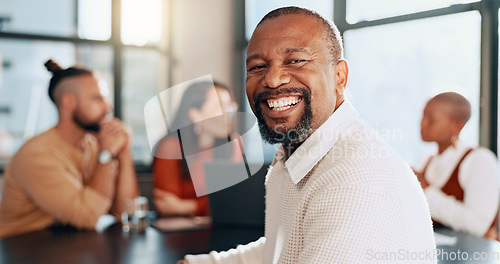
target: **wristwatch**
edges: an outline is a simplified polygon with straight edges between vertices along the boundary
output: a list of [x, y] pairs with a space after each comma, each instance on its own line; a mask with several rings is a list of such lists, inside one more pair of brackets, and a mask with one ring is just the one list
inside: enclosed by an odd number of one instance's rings
[[105, 150], [101, 150], [98, 155], [98, 162], [103, 165], [105, 165], [111, 162], [115, 157], [114, 158], [112, 154], [109, 150], [103, 149]]

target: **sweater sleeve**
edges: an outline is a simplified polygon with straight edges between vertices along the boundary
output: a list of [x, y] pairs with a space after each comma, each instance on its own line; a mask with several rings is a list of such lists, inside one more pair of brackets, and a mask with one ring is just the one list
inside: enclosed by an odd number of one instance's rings
[[94, 229], [99, 217], [107, 213], [111, 205], [111, 200], [106, 198], [90, 187], [85, 186], [80, 179], [82, 176], [68, 168], [67, 161], [62, 158], [55, 155], [47, 155], [47, 152], [40, 151], [31, 154], [27, 157], [23, 158], [21, 157], [11, 164], [11, 170], [15, 175], [15, 179], [21, 187], [34, 202], [43, 210], [54, 217], [58, 221], [65, 224], [70, 224], [78, 228], [90, 229]]
[[264, 246], [266, 241], [265, 237], [262, 237], [256, 241], [250, 243], [245, 245], [239, 245], [238, 247], [222, 252], [217, 252], [213, 251], [208, 254], [196, 255], [186, 255], [185, 260], [190, 264], [249, 264], [262, 263]]

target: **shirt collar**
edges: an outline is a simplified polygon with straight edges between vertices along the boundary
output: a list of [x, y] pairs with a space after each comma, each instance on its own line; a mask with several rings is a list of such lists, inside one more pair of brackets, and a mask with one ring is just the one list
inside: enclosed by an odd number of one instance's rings
[[346, 128], [358, 117], [358, 113], [347, 99], [344, 101], [325, 122], [302, 143], [286, 161], [284, 161], [285, 153], [283, 146], [280, 146], [276, 154], [273, 165], [277, 162], [284, 162], [294, 184], [296, 184], [301, 181], [303, 177], [307, 175], [312, 168], [321, 160], [341, 137]]
[[455, 142], [455, 145], [451, 145], [447, 148], [441, 153], [436, 153], [435, 157], [438, 159], [456, 159], [463, 156], [463, 154], [470, 148], [460, 139]]

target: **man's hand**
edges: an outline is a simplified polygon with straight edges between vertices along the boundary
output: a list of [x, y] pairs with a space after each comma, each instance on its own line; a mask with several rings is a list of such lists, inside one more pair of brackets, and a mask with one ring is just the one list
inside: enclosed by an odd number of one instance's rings
[[156, 188], [153, 190], [154, 200], [155, 204], [159, 213], [166, 215], [192, 215], [196, 212], [197, 206], [195, 201], [191, 200], [185, 200], [181, 199], [176, 195], [170, 192], [164, 191], [160, 189]]
[[130, 135], [128, 131], [126, 126], [119, 120], [115, 118], [114, 120], [102, 122], [100, 125], [100, 129], [98, 133], [98, 138], [101, 148], [101, 149], [105, 149], [111, 152], [113, 156], [117, 156], [130, 142]]
[[180, 260], [176, 262], [178, 263], [176, 264], [190, 264], [185, 260]]

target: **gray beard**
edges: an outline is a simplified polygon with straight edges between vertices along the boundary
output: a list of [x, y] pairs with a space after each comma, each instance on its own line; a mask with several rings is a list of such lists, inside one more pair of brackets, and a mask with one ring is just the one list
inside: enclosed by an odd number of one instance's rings
[[287, 93], [300, 91], [303, 95], [303, 100], [305, 104], [305, 107], [299, 122], [294, 127], [286, 129], [285, 131], [279, 131], [275, 128], [272, 128], [268, 126], [262, 112], [261, 103], [262, 97], [270, 93], [260, 93], [254, 101], [254, 107], [259, 126], [259, 130], [265, 142], [272, 144], [282, 144], [286, 147], [300, 144], [307, 139], [312, 132], [311, 124], [313, 115], [312, 115], [310, 94], [308, 90], [299, 88], [287, 88], [280, 91], [280, 93], [288, 92]]

